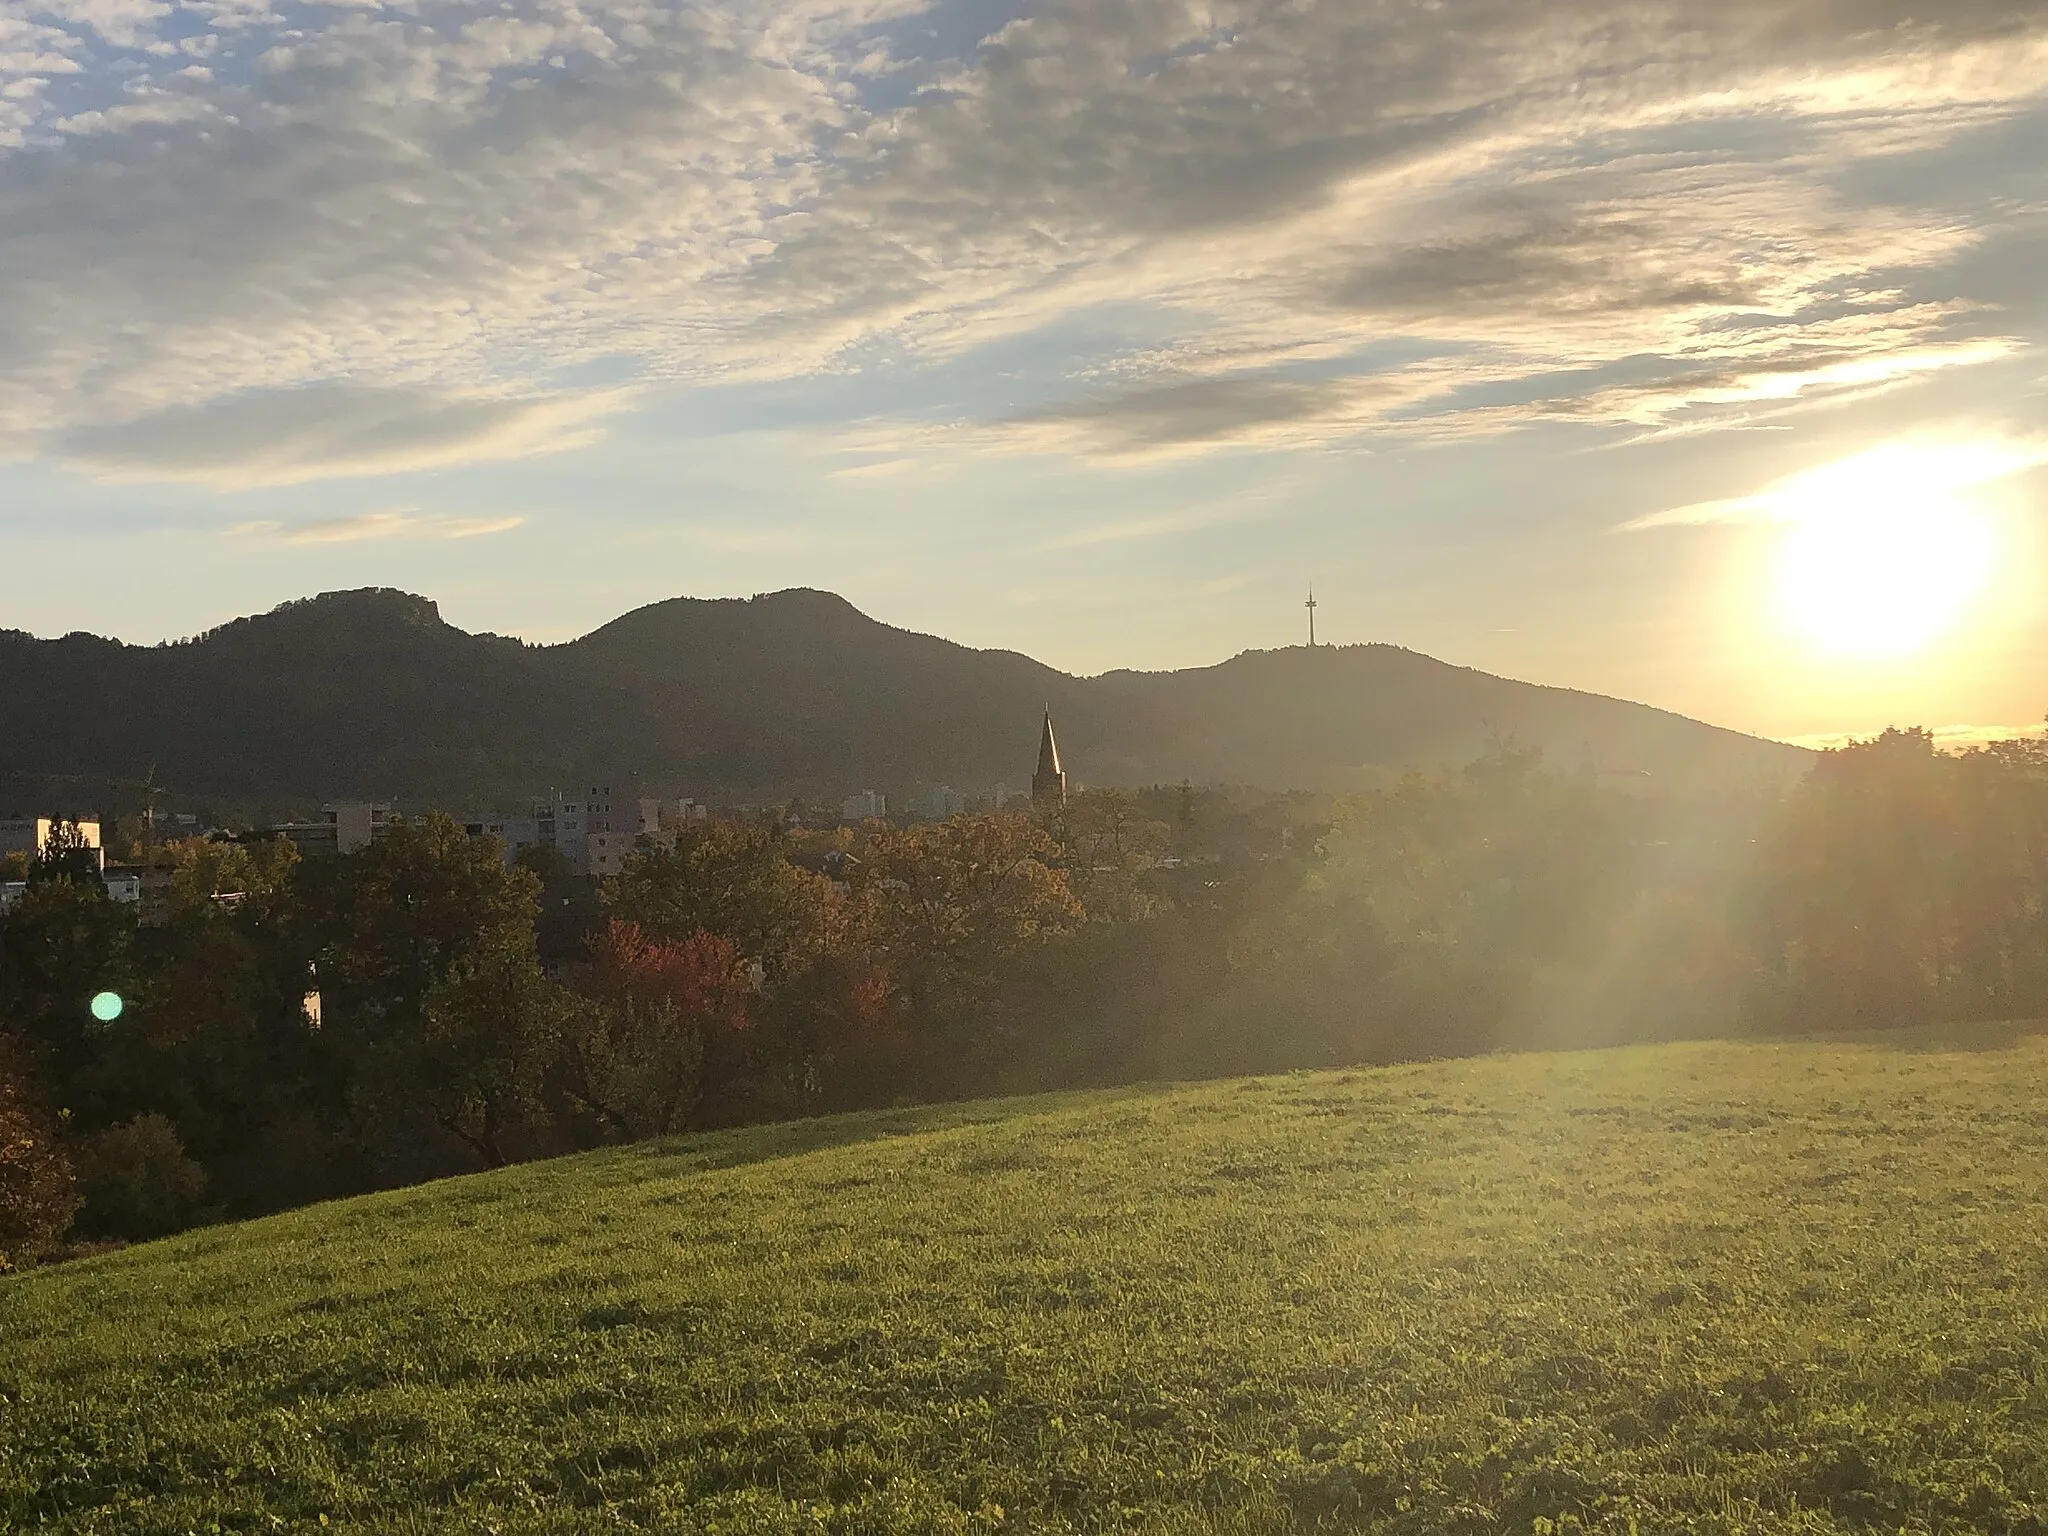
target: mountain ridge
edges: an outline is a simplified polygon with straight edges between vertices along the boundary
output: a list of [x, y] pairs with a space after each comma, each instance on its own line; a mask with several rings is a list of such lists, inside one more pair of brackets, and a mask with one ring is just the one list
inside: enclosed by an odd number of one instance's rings
[[545, 645], [450, 625], [432, 599], [390, 588], [363, 588], [299, 599], [177, 641], [139, 647], [77, 632], [51, 640], [0, 630], [0, 720], [25, 722], [0, 734], [0, 782], [57, 783], [156, 779], [186, 794], [271, 806], [345, 797], [395, 798], [402, 803], [502, 804], [595, 774], [635, 774], [660, 791], [717, 799], [831, 798], [867, 786], [899, 795], [939, 782], [970, 793], [1028, 781], [1040, 707], [1053, 707], [1069, 769], [1086, 784], [1239, 783], [1277, 790], [1355, 788], [1401, 769], [1461, 763], [1503, 740], [1543, 749], [1554, 761], [1689, 786], [1795, 773], [1811, 754], [1626, 700], [1494, 676], [1386, 644], [1252, 650], [1201, 668], [1071, 675], [1014, 650], [977, 648], [877, 621], [837, 594], [801, 587], [744, 598], [674, 598], [640, 607], [574, 639]]

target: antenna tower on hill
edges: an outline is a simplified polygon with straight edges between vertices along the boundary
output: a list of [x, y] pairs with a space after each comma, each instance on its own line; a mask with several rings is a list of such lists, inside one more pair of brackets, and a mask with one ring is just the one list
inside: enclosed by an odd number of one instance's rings
[[1305, 606], [1308, 613], [1309, 636], [1308, 643], [1310, 648], [1314, 648], [1317, 643], [1315, 633], [1315, 615], [1318, 605], [1311, 585]]

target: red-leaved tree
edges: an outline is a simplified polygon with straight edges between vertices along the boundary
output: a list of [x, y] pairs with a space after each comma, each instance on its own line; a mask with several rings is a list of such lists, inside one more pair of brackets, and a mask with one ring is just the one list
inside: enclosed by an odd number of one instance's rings
[[736, 1039], [751, 1028], [756, 980], [747, 961], [729, 939], [702, 932], [671, 942], [653, 938], [636, 923], [613, 919], [596, 939], [591, 962], [575, 980], [580, 1002], [562, 1035], [562, 1089], [584, 1124], [585, 1136], [600, 1140], [637, 1140], [689, 1129], [734, 1070]]

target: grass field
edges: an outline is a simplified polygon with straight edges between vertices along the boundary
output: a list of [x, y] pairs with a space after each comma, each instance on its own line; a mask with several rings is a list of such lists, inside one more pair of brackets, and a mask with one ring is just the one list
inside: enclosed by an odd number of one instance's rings
[[2048, 1041], [1953, 1054], [1846, 1045], [1696, 1045], [1487, 1060], [848, 1117], [612, 1152], [303, 1211], [0, 1281], [0, 1526], [68, 1531], [914, 1532], [929, 1531], [2048, 1531]]

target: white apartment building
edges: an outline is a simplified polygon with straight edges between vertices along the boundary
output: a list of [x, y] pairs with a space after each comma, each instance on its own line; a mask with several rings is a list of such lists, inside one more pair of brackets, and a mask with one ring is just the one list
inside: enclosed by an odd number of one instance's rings
[[[643, 831], [659, 829], [664, 807], [689, 806], [691, 802], [651, 801], [640, 796], [638, 785], [628, 781], [584, 783], [566, 792], [551, 789], [548, 797], [533, 804], [534, 841], [552, 847], [568, 859], [579, 873], [596, 879], [616, 874]], [[656, 827], [646, 827], [650, 806]]]

